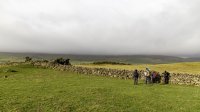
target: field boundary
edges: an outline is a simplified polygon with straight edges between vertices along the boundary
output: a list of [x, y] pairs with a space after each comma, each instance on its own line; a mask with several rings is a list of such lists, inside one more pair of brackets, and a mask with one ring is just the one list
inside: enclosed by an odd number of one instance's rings
[[[115, 78], [123, 79], [127, 80], [128, 79], [132, 79], [132, 77], [133, 71], [129, 70], [120, 70], [116, 69], [100, 68], [94, 68], [84, 67], [76, 66], [62, 65], [54, 64], [47, 62], [34, 62], [30, 63], [37, 67], [48, 68], [63, 71], [67, 71], [74, 72], [80, 74], [90, 74], [100, 76], [114, 77]], [[171, 73], [170, 82], [171, 84], [186, 85], [200, 86], [200, 75], [195, 75], [184, 73]], [[140, 79], [144, 80], [145, 78], [144, 74], [144, 70], [139, 70], [140, 78]], [[162, 79], [163, 81], [163, 76]]]

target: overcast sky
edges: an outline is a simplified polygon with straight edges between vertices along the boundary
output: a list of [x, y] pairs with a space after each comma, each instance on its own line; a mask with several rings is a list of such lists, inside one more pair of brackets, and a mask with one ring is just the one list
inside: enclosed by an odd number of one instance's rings
[[200, 12], [199, 14], [200, 6], [200, 0], [0, 0], [0, 51], [7, 52], [35, 52], [54, 53], [77, 54], [151, 54], [174, 55], [191, 55], [200, 54]]

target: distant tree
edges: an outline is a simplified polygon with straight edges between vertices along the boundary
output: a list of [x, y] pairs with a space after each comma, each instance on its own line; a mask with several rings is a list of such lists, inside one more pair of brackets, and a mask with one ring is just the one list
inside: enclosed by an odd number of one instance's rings
[[25, 56], [25, 62], [29, 62], [32, 61], [32, 58], [31, 58], [27, 56], [26, 58]]
[[98, 65], [105, 64], [118, 65], [131, 65], [127, 63], [116, 62], [108, 61], [101, 61], [99, 62], [93, 62], [93, 64]]
[[69, 61], [71, 60], [69, 59], [57, 58], [59, 59], [54, 60], [54, 64], [69, 65], [71, 65]]
[[43, 62], [48, 63], [50, 61], [46, 60], [43, 60]]

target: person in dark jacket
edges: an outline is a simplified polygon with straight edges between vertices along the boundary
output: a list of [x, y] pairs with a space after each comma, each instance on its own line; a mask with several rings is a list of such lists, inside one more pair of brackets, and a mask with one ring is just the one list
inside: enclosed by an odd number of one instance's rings
[[169, 84], [170, 73], [166, 71], [162, 74], [164, 74], [164, 84]]
[[135, 69], [133, 73], [134, 86], [135, 85], [139, 84], [138, 83], [139, 74], [137, 69]]
[[153, 71], [152, 74], [151, 78], [152, 76], [152, 83], [156, 83], [156, 75], [157, 75], [155, 71]]

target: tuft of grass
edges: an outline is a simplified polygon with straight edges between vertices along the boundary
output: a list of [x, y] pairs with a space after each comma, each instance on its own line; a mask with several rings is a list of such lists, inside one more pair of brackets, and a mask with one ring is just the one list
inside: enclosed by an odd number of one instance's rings
[[[0, 72], [0, 111], [5, 112], [9, 111], [20, 112], [33, 112], [37, 111], [46, 112], [46, 111], [51, 112], [74, 112], [117, 112], [149, 112], [198, 112], [200, 109], [200, 88], [191, 86], [165, 85], [144, 85], [142, 81], [138, 86], [134, 86], [132, 80], [123, 80], [106, 77], [102, 77], [98, 76], [77, 74], [68, 72], [56, 71], [48, 69], [36, 68], [30, 65], [22, 65], [18, 66], [6, 67], [1, 67], [0, 70], [11, 69], [19, 71], [17, 72]], [[8, 78], [4, 78], [3, 75], [8, 75]]]
[[3, 72], [18, 72], [15, 70], [11, 69], [7, 69]]

